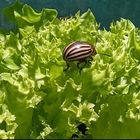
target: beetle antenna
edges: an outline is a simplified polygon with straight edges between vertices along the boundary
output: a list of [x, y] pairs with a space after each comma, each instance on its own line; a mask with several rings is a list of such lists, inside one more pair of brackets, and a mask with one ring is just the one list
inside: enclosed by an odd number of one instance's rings
[[111, 57], [111, 55], [102, 53], [98, 53], [96, 54], [104, 55], [110, 57]]

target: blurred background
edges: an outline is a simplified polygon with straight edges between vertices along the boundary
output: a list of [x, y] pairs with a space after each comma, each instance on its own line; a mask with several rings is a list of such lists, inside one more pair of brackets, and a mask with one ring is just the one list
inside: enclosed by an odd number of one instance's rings
[[[108, 29], [111, 22], [114, 21], [121, 19], [119, 18], [124, 18], [128, 19], [132, 21], [136, 27], [140, 27], [140, 0], [20, 0], [20, 2], [25, 3], [29, 5], [34, 9], [38, 11], [42, 11], [40, 10], [45, 7], [49, 8], [53, 8], [57, 9], [58, 13], [58, 16], [61, 17], [69, 16], [74, 15], [79, 9], [81, 12], [81, 13], [85, 12], [89, 8], [90, 8], [95, 16], [98, 23], [100, 23], [101, 27]], [[17, 0], [0, 0], [0, 28], [11, 30], [14, 26], [6, 20], [6, 19], [2, 13], [2, 9], [5, 7], [10, 5], [14, 3]]]

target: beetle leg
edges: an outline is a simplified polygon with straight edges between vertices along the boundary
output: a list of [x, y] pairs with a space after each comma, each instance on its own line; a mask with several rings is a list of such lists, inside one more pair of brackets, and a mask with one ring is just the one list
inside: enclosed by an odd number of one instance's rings
[[94, 59], [91, 57], [89, 57], [88, 63], [92, 64], [91, 63], [91, 61]]
[[86, 63], [81, 67], [79, 66], [81, 62], [79, 62], [78, 61], [77, 66], [79, 70], [80, 75], [82, 70], [86, 65], [87, 64], [87, 60], [83, 61]]
[[67, 71], [69, 69], [70, 65], [69, 66], [68, 62], [66, 62], [67, 66], [67, 67], [63, 69], [63, 71]]
[[80, 75], [83, 68], [82, 66], [79, 70], [79, 73]]
[[79, 64], [80, 66], [80, 62], [77, 63], [77, 68], [80, 69]]
[[91, 57], [88, 58], [92, 61], [94, 59]]
[[79, 68], [79, 72], [81, 75], [81, 72], [83, 68], [84, 67], [80, 67], [80, 63], [82, 62], [78, 62], [77, 65], [78, 70]]

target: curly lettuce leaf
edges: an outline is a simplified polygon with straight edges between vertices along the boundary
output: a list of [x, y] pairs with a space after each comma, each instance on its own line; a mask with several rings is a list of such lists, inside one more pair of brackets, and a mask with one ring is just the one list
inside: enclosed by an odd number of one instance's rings
[[37, 12], [32, 9], [29, 5], [25, 4], [25, 5], [21, 3], [17, 0], [14, 4], [10, 5], [10, 6], [3, 9], [3, 13], [7, 16], [10, 21], [14, 22], [18, 25], [18, 29], [20, 27], [25, 28], [23, 27], [28, 26], [35, 25], [37, 27], [41, 26], [44, 23], [53, 21], [57, 16], [57, 11], [54, 9], [50, 9], [46, 8], [42, 9], [42, 11], [41, 12]]
[[[33, 138], [54, 139], [70, 138], [74, 137], [81, 138], [139, 138], [139, 122], [140, 124], [139, 113], [140, 68], [139, 61], [139, 49], [140, 43], [139, 29], [137, 29], [131, 21], [124, 19], [111, 23], [109, 31], [103, 29], [99, 29], [99, 25], [96, 21], [95, 17], [90, 10], [81, 15], [80, 12], [76, 13], [73, 17], [61, 19], [57, 19], [57, 11], [50, 9], [44, 9], [39, 13], [35, 12], [29, 5], [23, 5], [20, 10], [16, 5], [13, 9], [14, 17], [18, 25], [18, 31], [15, 35], [12, 31], [9, 35], [0, 35], [0, 103], [1, 107], [5, 105], [12, 119], [11, 121], [12, 127], [9, 128], [8, 123], [4, 124], [3, 111], [1, 111], [2, 117], [0, 125], [1, 130], [0, 134], [0, 138]], [[90, 64], [85, 66], [80, 74], [75, 62], [70, 62], [70, 69], [64, 73], [63, 69], [65, 68], [66, 64], [62, 56], [64, 47], [76, 40], [86, 41], [94, 45], [97, 52]], [[79, 129], [80, 124], [84, 124], [86, 129], [83, 128]]]

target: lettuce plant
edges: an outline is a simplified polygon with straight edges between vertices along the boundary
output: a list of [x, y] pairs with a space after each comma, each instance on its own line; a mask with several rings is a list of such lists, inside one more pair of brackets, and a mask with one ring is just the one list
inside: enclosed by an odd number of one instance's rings
[[[11, 18], [16, 23], [18, 29], [16, 33], [11, 32], [6, 35], [2, 33], [0, 35], [0, 117], [0, 139], [23, 138], [53, 138], [51, 139], [58, 138], [58, 139], [67, 138], [140, 138], [139, 132], [140, 128], [140, 41], [140, 31], [131, 21], [124, 19], [120, 19], [120, 21], [112, 22], [109, 30], [104, 29], [100, 29], [92, 12], [89, 10], [81, 15], [79, 11], [73, 17], [65, 18], [58, 18], [56, 9], [44, 9], [39, 13], [35, 12], [29, 5], [21, 5], [18, 9], [17, 2], [12, 12], [10, 6]], [[62, 56], [64, 47], [70, 43], [79, 40], [86, 41], [96, 46], [97, 53], [91, 63], [92, 64], [87, 64], [80, 75], [75, 62], [71, 63], [71, 66], [69, 70], [63, 73], [63, 70], [66, 64]], [[101, 55], [100, 53], [108, 54], [110, 56]], [[6, 8], [6, 13], [8, 13], [10, 9]]]

